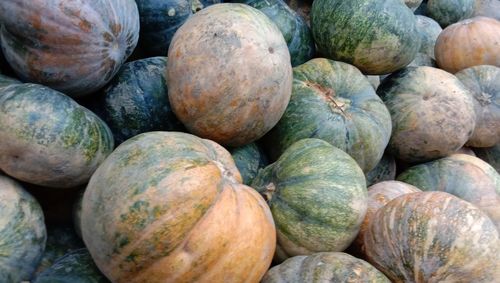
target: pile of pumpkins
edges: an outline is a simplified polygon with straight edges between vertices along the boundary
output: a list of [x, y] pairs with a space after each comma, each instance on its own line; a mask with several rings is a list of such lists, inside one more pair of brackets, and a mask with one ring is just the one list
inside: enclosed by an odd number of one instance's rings
[[1, 0], [0, 9], [0, 282], [489, 282], [500, 281], [500, 3], [496, 0], [263, 0], [242, 0], [225, 3], [215, 0]]

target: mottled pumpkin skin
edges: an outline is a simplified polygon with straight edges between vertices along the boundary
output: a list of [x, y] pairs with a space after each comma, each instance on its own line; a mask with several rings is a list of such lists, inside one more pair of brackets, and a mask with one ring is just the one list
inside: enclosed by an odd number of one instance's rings
[[290, 146], [276, 162], [259, 171], [257, 176], [252, 183], [252, 187], [265, 196], [271, 209], [277, 230], [278, 245], [275, 258], [278, 262], [292, 256], [309, 254], [325, 251], [342, 251], [350, 244], [357, 234], [366, 211], [367, 199], [366, 184], [363, 172], [352, 158], [346, 153], [326, 142], [318, 139], [303, 139]]
[[270, 157], [274, 160], [292, 144], [300, 139], [309, 138], [318, 138], [326, 141], [346, 152], [356, 160], [363, 171], [367, 172], [374, 168], [381, 158], [390, 138], [391, 128], [390, 115], [386, 107], [364, 75], [352, 65], [321, 58], [316, 58], [300, 66], [294, 68], [294, 76], [292, 96], [289, 104], [283, 116], [276, 126], [265, 136], [267, 148], [270, 152]]
[[139, 34], [139, 15], [135, 1], [131, 0], [13, 0], [0, 2], [0, 20], [3, 24], [1, 35], [2, 46], [4, 54], [18, 76], [24, 81], [40, 83], [75, 97], [90, 94], [105, 85], [116, 73], [134, 49], [137, 43]]
[[496, 0], [476, 0], [475, 3], [474, 9], [473, 16], [481, 16], [493, 18], [497, 20], [500, 20], [500, 1]]
[[19, 183], [0, 172], [0, 270], [0, 282], [19, 282], [29, 280], [42, 257], [46, 241], [46, 231], [43, 213], [39, 204], [32, 196], [23, 189]]
[[307, 256], [296, 256], [288, 259], [279, 265], [272, 268], [268, 271], [261, 282], [264, 283], [302, 283], [306, 282], [311, 283], [342, 282], [359, 282], [382, 283], [391, 283], [382, 273], [365, 261], [342, 252], [322, 252]]
[[210, 139], [227, 146], [240, 146], [257, 140], [272, 128], [282, 116], [291, 95], [292, 79], [292, 70], [288, 48], [281, 32], [271, 20], [261, 12], [245, 4], [233, 3], [213, 5], [200, 11], [190, 18], [175, 34], [168, 52], [167, 76], [169, 99], [175, 114], [188, 130], [198, 136]]
[[149, 132], [134, 137], [121, 144], [106, 160], [93, 175], [86, 189], [83, 200], [81, 222], [84, 241], [100, 270], [113, 282], [258, 282], [269, 267], [275, 250], [276, 234], [272, 216], [263, 198], [251, 188], [241, 184], [241, 178], [229, 153], [216, 143], [189, 134], [176, 132]]
[[47, 187], [69, 188], [86, 183], [97, 167], [113, 149], [113, 138], [111, 132], [105, 123], [92, 112], [78, 104], [68, 96], [42, 85], [13, 83], [7, 86], [0, 87], [0, 150], [0, 169], [6, 173], [20, 180]]
[[424, 16], [420, 15], [416, 15], [416, 28], [421, 40], [421, 44], [419, 52], [426, 54], [435, 60], [434, 50], [436, 41], [439, 35], [443, 31], [439, 24], [431, 18]]
[[500, 176], [493, 167], [480, 159], [469, 155], [461, 154], [453, 154], [451, 156], [411, 167], [400, 174], [396, 179], [418, 187], [423, 190], [430, 191], [443, 191], [454, 195], [475, 205], [486, 213], [491, 219], [496, 226], [500, 229]]
[[300, 16], [309, 27], [310, 27], [310, 15], [313, 1], [309, 0], [285, 0], [285, 3]]
[[32, 283], [108, 283], [109, 281], [99, 270], [93, 261], [91, 256], [86, 248], [81, 248], [69, 252], [58, 259], [52, 266], [41, 273]]
[[229, 150], [231, 154], [237, 168], [242, 176], [243, 184], [250, 185], [252, 181], [256, 176], [259, 170], [259, 169], [263, 168], [269, 164], [268, 159], [263, 150], [255, 143], [251, 143], [244, 146], [235, 148], [230, 148]]
[[374, 169], [365, 174], [367, 182], [367, 186], [373, 185], [379, 182], [385, 181], [394, 180], [396, 176], [396, 162], [393, 156], [389, 154], [384, 154], [379, 162]]
[[110, 128], [113, 133], [116, 146], [128, 139], [141, 133], [152, 131], [180, 131], [184, 130], [182, 124], [175, 116], [171, 108], [168, 98], [167, 86], [165, 76], [167, 61], [167, 57], [154, 57], [135, 61], [124, 64], [119, 72], [104, 90], [102, 95], [97, 96], [89, 108], [100, 116]]
[[422, 66], [424, 67], [407, 67], [393, 74], [384, 80], [376, 91], [385, 103], [391, 114], [393, 127], [391, 139], [388, 148], [389, 153], [406, 162], [421, 162], [446, 156], [456, 151], [464, 145], [472, 134], [475, 124], [476, 117], [472, 95], [468, 89], [453, 75], [436, 68]]
[[442, 192], [423, 192], [403, 195], [391, 201], [377, 211], [374, 216], [365, 235], [365, 244], [368, 261], [380, 270], [394, 282], [482, 282], [487, 283], [494, 282], [499, 278], [500, 244], [498, 232], [489, 218], [475, 206], [452, 195]]
[[468, 146], [477, 147], [491, 147], [500, 142], [500, 68], [488, 65], [481, 65], [467, 68], [455, 74], [458, 79], [468, 88], [473, 92], [476, 111], [476, 126], [472, 135], [467, 143]]
[[388, 0], [384, 1], [372, 0], [353, 0], [349, 1], [337, 0], [315, 0], [312, 7], [311, 18], [311, 26], [313, 34], [319, 53], [326, 57], [334, 60], [346, 62], [355, 66], [366, 74], [378, 75], [390, 73], [407, 65], [413, 60], [420, 46], [420, 39], [416, 29], [415, 18], [410, 9], [400, 0]]
[[496, 169], [496, 170], [500, 175], [500, 143], [492, 147], [486, 148], [474, 148], [474, 151], [477, 156], [478, 157], [486, 162]]
[[438, 66], [442, 69], [452, 73], [455, 73], [466, 68], [479, 65], [492, 65], [500, 68], [500, 54], [498, 47], [500, 43], [500, 21], [491, 18], [483, 17], [474, 17], [456, 23], [447, 27], [441, 32], [436, 41], [435, 50], [435, 55]]
[[427, 4], [427, 13], [429, 17], [435, 20], [444, 28], [450, 25], [460, 21], [468, 18], [472, 16], [474, 10], [474, 6], [475, 0], [429, 0]]

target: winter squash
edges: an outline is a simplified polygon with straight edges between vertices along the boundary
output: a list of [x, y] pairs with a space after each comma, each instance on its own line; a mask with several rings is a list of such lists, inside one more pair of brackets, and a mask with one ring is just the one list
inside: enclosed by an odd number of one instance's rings
[[288, 106], [283, 116], [276, 126], [265, 136], [264, 140], [271, 159], [276, 160], [292, 143], [305, 138], [319, 138], [328, 142], [351, 155], [365, 172], [372, 170], [382, 157], [390, 137], [391, 129], [390, 115], [385, 105], [377, 95], [365, 76], [354, 66], [344, 63], [321, 58], [315, 58], [302, 65], [294, 68], [293, 73], [294, 78], [292, 95]]
[[474, 6], [475, 0], [429, 0], [427, 4], [427, 12], [429, 17], [435, 20], [444, 28], [450, 25], [465, 19], [471, 17], [474, 11]]
[[477, 156], [478, 157], [492, 166], [500, 175], [500, 143], [492, 147], [486, 148], [475, 148], [474, 151]]
[[475, 3], [474, 9], [473, 16], [481, 16], [493, 18], [497, 20], [500, 20], [500, 2], [496, 0], [476, 0]]
[[421, 5], [422, 1], [423, 0], [404, 0], [405, 5], [411, 10], [414, 11]]
[[500, 68], [500, 54], [498, 47], [500, 43], [500, 21], [491, 18], [483, 17], [474, 17], [456, 23], [447, 27], [441, 32], [436, 41], [435, 50], [436, 61], [439, 67], [449, 72], [454, 73], [466, 68], [478, 65], [492, 65]]
[[83, 96], [94, 92], [105, 85], [116, 73], [134, 49], [137, 43], [139, 34], [139, 16], [135, 0], [104, 0], [100, 1], [86, 0], [75, 1], [59, 0], [50, 1], [42, 0], [14, 0], [0, 2], [0, 21], [4, 25], [0, 33], [3, 51], [7, 60], [21, 80], [42, 84], [65, 93], [73, 97]]
[[256, 176], [259, 169], [263, 168], [269, 164], [268, 160], [264, 152], [258, 144], [255, 143], [251, 143], [244, 146], [235, 148], [230, 148], [229, 150], [231, 154], [237, 168], [242, 176], [243, 184], [250, 185], [252, 181]]
[[371, 186], [377, 183], [384, 181], [394, 180], [396, 176], [396, 162], [393, 156], [389, 154], [384, 154], [379, 162], [374, 169], [365, 174], [367, 182], [367, 186]]
[[500, 242], [498, 232], [489, 218], [475, 206], [454, 196], [444, 192], [423, 192], [403, 195], [392, 200], [376, 212], [365, 236], [365, 247], [369, 262], [381, 271], [394, 282], [493, 282], [500, 277], [498, 265], [500, 261]]
[[442, 29], [436, 21], [431, 18], [425, 16], [419, 15], [415, 15], [417, 31], [420, 36], [421, 40], [421, 45], [419, 51], [421, 53], [423, 53], [429, 56], [433, 59], [435, 59], [434, 50], [437, 38], [442, 31]]
[[261, 170], [253, 181], [251, 186], [266, 197], [276, 224], [278, 244], [277, 244], [275, 260], [279, 262], [296, 255], [308, 255], [316, 252], [329, 251], [342, 251], [351, 243], [356, 236], [366, 211], [367, 199], [366, 184], [363, 172], [354, 160], [343, 151], [320, 139], [302, 139], [289, 147], [280, 157], [277, 161]]
[[411, 10], [400, 0], [388, 0], [384, 1], [372, 0], [354, 0], [350, 1], [332, 0], [314, 0], [311, 15], [311, 26], [313, 34], [319, 53], [327, 58], [352, 64], [361, 70], [364, 74], [377, 75], [390, 73], [407, 65], [413, 60], [420, 47], [420, 40], [417, 31], [415, 18]]
[[419, 51], [415, 57], [415, 58], [411, 63], [406, 66], [409, 67], [417, 67], [424, 66], [433, 67], [437, 67], [435, 60], [431, 59], [433, 58], [431, 57], [425, 53], [420, 53]]
[[385, 102], [391, 114], [393, 129], [388, 151], [397, 158], [407, 162], [422, 162], [446, 156], [456, 151], [464, 145], [472, 134], [476, 118], [472, 95], [468, 89], [454, 76], [440, 69], [425, 66], [421, 67], [408, 67], [393, 74], [384, 80], [377, 90], [377, 92]]
[[275, 250], [276, 234], [272, 216], [263, 198], [251, 188], [241, 184], [241, 177], [235, 166], [230, 154], [218, 144], [186, 133], [174, 132], [148, 132], [136, 136], [119, 145], [93, 175], [84, 193], [81, 216], [83, 239], [96, 264], [106, 277], [113, 282], [210, 282], [258, 282], [269, 267]]

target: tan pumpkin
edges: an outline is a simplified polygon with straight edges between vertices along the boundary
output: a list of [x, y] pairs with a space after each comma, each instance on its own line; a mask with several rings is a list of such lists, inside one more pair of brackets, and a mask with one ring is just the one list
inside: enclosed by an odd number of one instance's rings
[[461, 21], [451, 25], [445, 28], [438, 37], [435, 47], [435, 55], [437, 63], [440, 68], [452, 73], [455, 73], [461, 70], [472, 66], [481, 65], [492, 65], [500, 67], [500, 22], [492, 18], [483, 17], [479, 16]]

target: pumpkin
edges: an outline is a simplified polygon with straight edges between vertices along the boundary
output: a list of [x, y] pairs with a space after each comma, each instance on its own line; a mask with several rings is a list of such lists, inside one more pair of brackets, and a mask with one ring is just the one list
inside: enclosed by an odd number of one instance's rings
[[403, 0], [404, 4], [412, 11], [414, 11], [421, 5], [422, 1], [423, 0]]
[[391, 283], [382, 273], [365, 261], [354, 257], [346, 253], [340, 252], [322, 252], [307, 256], [296, 256], [288, 259], [279, 265], [275, 266], [268, 271], [262, 281], [262, 283], [301, 283], [305, 282], [314, 283], [339, 282], [361, 282], [384, 283]]
[[282, 0], [237, 0], [251, 6], [261, 11], [273, 21], [283, 34], [289, 50], [291, 59], [292, 66], [296, 66], [304, 63], [313, 58], [315, 54], [315, 46], [311, 31], [304, 20]]
[[315, 58], [302, 65], [294, 68], [293, 73], [294, 78], [292, 95], [288, 106], [283, 116], [276, 126], [268, 133], [264, 139], [267, 148], [270, 153], [270, 157], [274, 160], [296, 141], [306, 138], [318, 138], [326, 141], [346, 152], [356, 160], [363, 171], [367, 172], [374, 168], [381, 158], [389, 140], [391, 131], [390, 115], [386, 107], [366, 78], [358, 69], [351, 65], [322, 58]]
[[242, 176], [243, 184], [250, 185], [252, 181], [256, 176], [259, 169], [263, 168], [269, 164], [268, 160], [264, 152], [257, 143], [251, 143], [244, 146], [229, 149], [236, 166]]
[[229, 152], [214, 142], [185, 133], [175, 132], [148, 132], [134, 137], [121, 144], [101, 165], [91, 178], [83, 197], [81, 220], [83, 239], [99, 269], [113, 282], [258, 282], [269, 267], [275, 250], [276, 234], [272, 216], [263, 198], [251, 188], [241, 184], [241, 177], [236, 168]]
[[291, 145], [280, 157], [277, 161], [260, 170], [251, 185], [266, 198], [276, 224], [278, 242], [275, 259], [279, 262], [296, 255], [308, 255], [316, 252], [341, 251], [348, 247], [356, 236], [366, 211], [367, 199], [366, 184], [363, 172], [354, 160], [343, 151], [320, 139], [303, 139]]
[[378, 164], [372, 170], [365, 174], [367, 182], [367, 187], [383, 181], [394, 180], [396, 176], [396, 162], [393, 156], [389, 154], [384, 154]]
[[40, 0], [14, 0], [0, 2], [0, 21], [3, 25], [0, 35], [4, 54], [17, 75], [24, 81], [39, 83], [60, 91], [73, 97], [83, 96], [92, 93], [104, 86], [116, 73], [134, 49], [137, 43], [139, 34], [139, 16], [135, 0], [104, 0], [100, 1], [88, 0], [56, 0], [52, 1]]
[[473, 156], [477, 156], [476, 155], [472, 149], [468, 147], [465, 147], [465, 146], [461, 148], [454, 153], [460, 153], [469, 155]]
[[37, 201], [27, 192], [23, 188], [18, 182], [4, 175], [0, 172], [0, 248], [0, 282], [19, 282], [29, 280], [41, 260], [46, 241], [46, 230], [43, 213], [41, 208]]
[[500, 175], [500, 143], [492, 147], [486, 148], [474, 148], [474, 151], [477, 156], [478, 157], [492, 166]]
[[377, 89], [377, 88], [380, 84], [380, 76], [372, 75], [367, 75], [366, 77], [375, 90]]
[[89, 106], [92, 111], [100, 116], [110, 128], [113, 133], [114, 138], [117, 145], [134, 136], [144, 132], [160, 130], [169, 131], [181, 131], [184, 129], [181, 123], [175, 116], [172, 110], [169, 102], [166, 81], [164, 77], [166, 69], [167, 61], [167, 57], [154, 57], [126, 63], [104, 90], [102, 95], [97, 96]]
[[442, 31], [442, 29], [436, 21], [431, 18], [424, 16], [420, 15], [416, 15], [416, 25], [417, 31], [420, 36], [421, 41], [421, 45], [419, 51], [421, 53], [423, 53], [429, 56], [433, 59], [435, 59], [434, 50], [436, 41], [439, 35]]
[[415, 57], [415, 59], [406, 67], [417, 67], [424, 66], [433, 67], [437, 67], [436, 62], [428, 55], [424, 53], [420, 53], [419, 51]]
[[224, 145], [237, 147], [257, 140], [273, 127], [282, 116], [291, 95], [292, 71], [288, 49], [282, 34], [273, 22], [260, 11], [245, 4], [233, 3], [211, 5], [197, 13], [178, 29], [173, 39], [168, 52], [167, 81], [169, 98], [173, 111], [188, 130], [196, 135], [213, 140]]
[[377, 90], [391, 114], [393, 129], [388, 148], [388, 152], [405, 162], [422, 162], [446, 156], [456, 151], [466, 143], [473, 131], [476, 118], [472, 95], [468, 89], [454, 76], [440, 69], [425, 66], [421, 67], [407, 67], [393, 74], [384, 80]]
[[475, 4], [474, 9], [473, 16], [481, 16], [493, 18], [500, 20], [500, 2], [496, 0], [475, 0]]
[[438, 22], [443, 28], [460, 21], [468, 18], [472, 16], [474, 9], [474, 4], [475, 0], [429, 0], [427, 4], [427, 12], [428, 16]]
[[416, 21], [414, 16], [401, 0], [388, 0], [384, 1], [372, 0], [354, 0], [350, 1], [334, 0], [314, 0], [311, 15], [311, 26], [313, 34], [319, 53], [327, 58], [352, 64], [361, 70], [364, 74], [377, 75], [390, 73], [407, 65], [413, 60], [420, 47], [420, 41], [416, 26]]
[[475, 206], [454, 196], [444, 192], [422, 192], [403, 195], [392, 200], [376, 212], [365, 234], [365, 245], [368, 261], [381, 271], [394, 282], [493, 282], [500, 277], [498, 265], [500, 261], [500, 242], [498, 232], [489, 218]]
[[466, 68], [478, 65], [491, 65], [500, 67], [500, 54], [498, 47], [500, 43], [500, 21], [491, 18], [483, 17], [474, 17], [474, 18], [463, 20], [447, 27], [441, 32], [436, 41], [435, 50], [435, 55], [437, 63], [440, 68], [452, 73], [455, 73]]
[[113, 137], [107, 125], [92, 112], [76, 103], [72, 98], [42, 85], [26, 83], [13, 83], [0, 87], [0, 152], [0, 169], [9, 175], [23, 181], [47, 187], [70, 188], [86, 183], [97, 167], [113, 149]]
[[430, 191], [443, 191], [452, 194], [469, 202], [475, 205], [486, 213], [500, 230], [500, 176], [493, 167], [476, 157], [463, 154], [454, 154], [447, 157], [430, 162], [414, 166], [406, 170], [397, 177], [397, 179], [406, 183], [414, 185], [423, 190]]
[[477, 117], [476, 122], [476, 126], [472, 135], [468, 140], [467, 145], [475, 147], [491, 147], [500, 142], [500, 67], [485, 65], [480, 65], [467, 68], [462, 70], [455, 74], [458, 79], [468, 88], [471, 90], [474, 97], [475, 108]]
[[81, 248], [69, 252], [57, 259], [57, 260], [53, 265], [42, 272], [32, 283], [65, 283], [72, 282], [77, 283], [81, 282], [90, 283], [105, 283], [110, 282], [101, 273], [94, 263], [91, 256], [86, 248]]
[[310, 15], [313, 1], [309, 0], [285, 0], [285, 3], [301, 17], [310, 28]]

